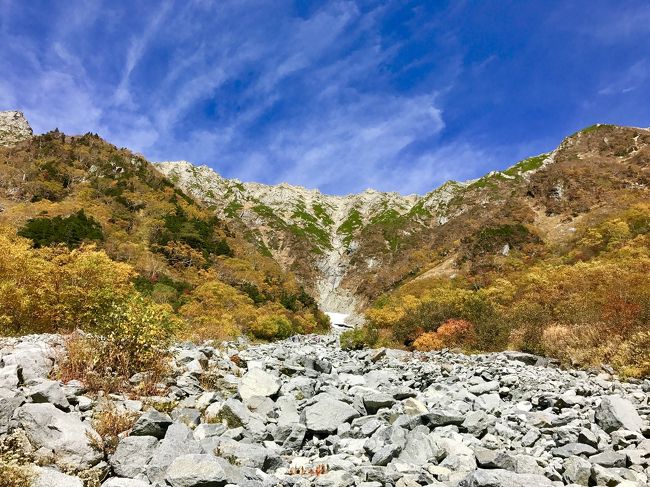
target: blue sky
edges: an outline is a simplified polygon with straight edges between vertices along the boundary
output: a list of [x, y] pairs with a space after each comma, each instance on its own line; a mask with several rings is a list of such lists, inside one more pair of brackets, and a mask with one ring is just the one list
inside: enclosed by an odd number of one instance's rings
[[97, 132], [111, 142], [140, 152], [153, 161], [183, 159], [208, 165], [227, 177], [271, 183], [285, 181], [341, 195], [370, 187], [381, 190], [425, 193], [449, 179], [465, 180], [508, 166], [520, 159], [553, 149], [565, 135], [597, 122], [650, 127], [650, 3], [646, 1], [503, 1], [328, 1], [238, 0], [162, 2], [106, 0], [68, 1], [0, 0], [0, 109], [21, 109], [38, 133], [57, 127], [67, 133]]

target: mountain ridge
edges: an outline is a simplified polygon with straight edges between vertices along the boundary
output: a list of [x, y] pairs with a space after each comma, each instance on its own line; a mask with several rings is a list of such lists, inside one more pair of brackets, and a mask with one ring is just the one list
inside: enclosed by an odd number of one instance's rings
[[[423, 195], [404, 195], [370, 189], [347, 195], [328, 195], [319, 190], [283, 183], [274, 185], [224, 178], [211, 168], [183, 161], [154, 163], [153, 167], [182, 191], [199, 201], [221, 219], [236, 229], [265, 256], [272, 257], [284, 269], [295, 274], [326, 310], [353, 315], [357, 323], [361, 311], [383, 293], [424, 275], [452, 276], [469, 272], [463, 256], [467, 246], [464, 242], [486, 226], [511, 222], [524, 224], [549, 243], [568, 241], [585, 215], [596, 215], [600, 206], [614, 203], [601, 200], [601, 193], [637, 192], [636, 198], [647, 192], [647, 155], [650, 129], [596, 124], [566, 137], [555, 150], [525, 159], [502, 171], [492, 171], [480, 178], [463, 182], [449, 181]], [[24, 126], [27, 122], [19, 112], [9, 112], [23, 141], [27, 136]]]

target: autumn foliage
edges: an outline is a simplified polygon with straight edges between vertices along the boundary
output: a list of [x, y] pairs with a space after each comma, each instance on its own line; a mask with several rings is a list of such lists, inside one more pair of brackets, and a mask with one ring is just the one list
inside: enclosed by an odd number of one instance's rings
[[419, 350], [433, 350], [444, 348], [492, 351], [510, 348], [556, 357], [573, 366], [593, 366], [609, 362], [626, 375], [641, 376], [650, 374], [650, 223], [650, 206], [641, 204], [594, 225], [587, 225], [578, 233], [568, 249], [543, 259], [531, 267], [513, 265], [514, 271], [480, 275], [481, 287], [471, 278], [416, 280], [379, 299], [367, 314], [370, 326], [391, 331], [395, 345], [407, 345]]
[[435, 332], [427, 332], [422, 334], [413, 342], [413, 346], [416, 350], [423, 351], [427, 351], [436, 350], [444, 348], [459, 348], [470, 349], [476, 344], [476, 335], [473, 324], [468, 321], [460, 319], [451, 319], [442, 324]]

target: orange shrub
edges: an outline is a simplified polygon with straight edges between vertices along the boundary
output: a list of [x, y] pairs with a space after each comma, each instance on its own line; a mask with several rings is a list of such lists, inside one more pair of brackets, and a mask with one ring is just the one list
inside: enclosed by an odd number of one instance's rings
[[450, 319], [441, 325], [436, 332], [421, 333], [413, 343], [414, 348], [419, 351], [427, 351], [436, 350], [444, 348], [472, 348], [476, 343], [477, 339], [473, 324], [465, 320]]
[[451, 319], [442, 324], [438, 329], [436, 333], [445, 346], [446, 347], [470, 347], [476, 343], [476, 335], [473, 324], [466, 320]]
[[413, 346], [416, 350], [425, 352], [427, 351], [438, 350], [444, 348], [444, 344], [436, 332], [427, 332], [422, 334], [413, 342]]

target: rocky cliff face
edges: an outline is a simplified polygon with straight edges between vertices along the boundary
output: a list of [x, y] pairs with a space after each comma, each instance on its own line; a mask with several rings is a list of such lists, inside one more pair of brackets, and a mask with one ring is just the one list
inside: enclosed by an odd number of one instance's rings
[[[482, 179], [463, 183], [451, 181], [425, 195], [404, 195], [367, 190], [361, 193], [344, 196], [325, 195], [319, 191], [283, 183], [275, 186], [224, 178], [207, 166], [196, 166], [186, 161], [157, 163], [157, 167], [184, 191], [214, 208], [222, 218], [237, 220], [249, 228], [251, 237], [283, 265], [297, 272], [316, 294], [323, 309], [351, 315], [352, 323], [360, 306], [366, 303], [358, 291], [358, 284], [364, 278], [389, 265], [406, 240], [425, 229], [442, 226], [467, 210], [457, 201], [467, 189], [482, 183]], [[528, 160], [510, 169], [508, 174], [493, 172], [483, 179], [515, 179], [528, 176], [544, 165], [553, 162], [553, 152], [537, 158], [532, 163]]]
[[[276, 186], [254, 183], [243, 183], [237, 180], [224, 178], [206, 166], [197, 167], [186, 161], [158, 163], [157, 167], [183, 190], [214, 208], [221, 217], [241, 220], [249, 229], [253, 237], [280, 262], [286, 267], [298, 270], [316, 293], [323, 309], [353, 314], [357, 308], [356, 298], [353, 292], [343, 287], [342, 283], [349, 269], [351, 256], [358, 245], [355, 240], [361, 229], [388, 212], [401, 216], [407, 215], [417, 204], [422, 202], [422, 197], [414, 195], [406, 196], [369, 190], [354, 195], [342, 196], [325, 195], [318, 191], [282, 183]], [[369, 262], [370, 267], [376, 264]]]
[[28, 139], [32, 137], [33, 133], [32, 129], [21, 111], [0, 111], [0, 145], [9, 146]]

